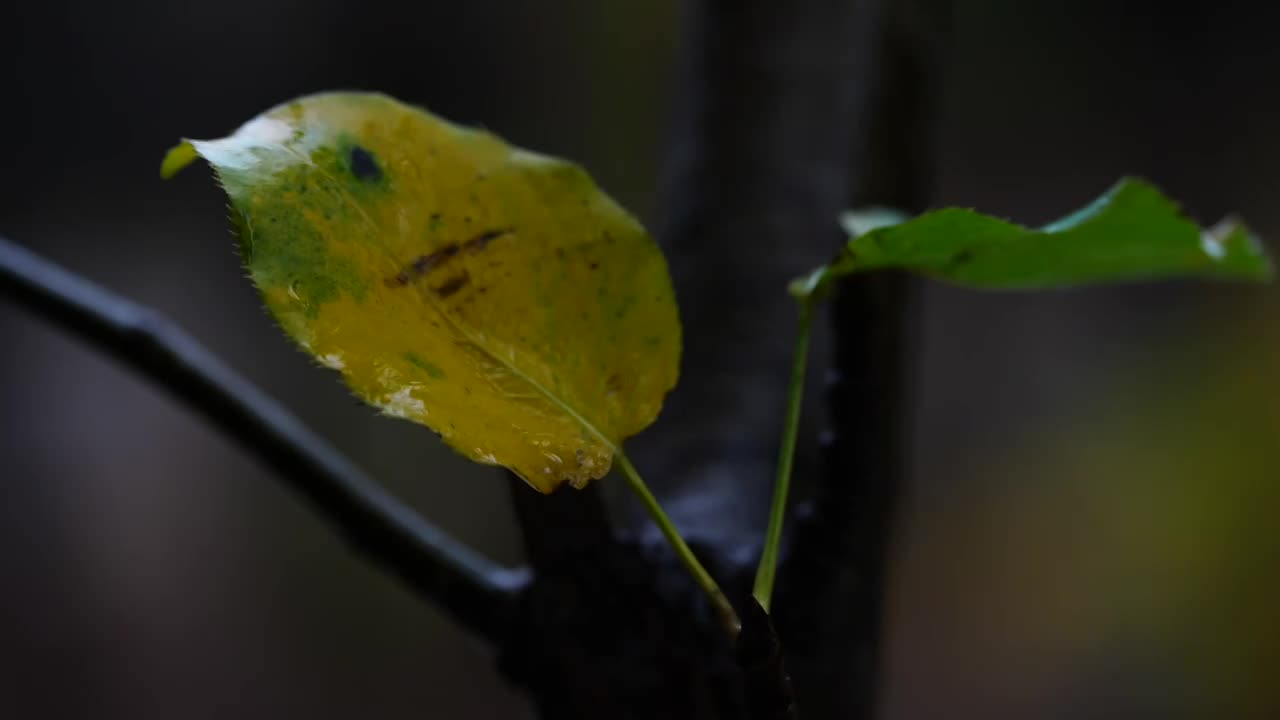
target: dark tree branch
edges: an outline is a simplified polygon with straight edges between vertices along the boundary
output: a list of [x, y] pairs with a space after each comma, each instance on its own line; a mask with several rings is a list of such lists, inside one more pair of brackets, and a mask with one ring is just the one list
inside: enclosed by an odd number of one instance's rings
[[[667, 221], [659, 232], [671, 265], [686, 333], [681, 383], [668, 400], [659, 426], [637, 438], [634, 453], [660, 493], [681, 501], [674, 509], [684, 524], [733, 552], [759, 540], [766, 517], [797, 319], [795, 304], [786, 294], [787, 282], [829, 258], [840, 237], [836, 219], [848, 196], [847, 167], [856, 104], [857, 62], [863, 39], [863, 0], [694, 0], [686, 4], [684, 54], [667, 188]], [[801, 478], [816, 466], [814, 434], [803, 429], [795, 467]]]
[[799, 713], [791, 681], [785, 666], [782, 645], [769, 616], [755, 598], [751, 596], [743, 605], [743, 629], [735, 651], [736, 658], [743, 672], [748, 720], [797, 720]]
[[[831, 437], [824, 450], [825, 472], [803, 520], [796, 524], [791, 552], [782, 573], [779, 626], [805, 708], [817, 716], [858, 720], [874, 716], [878, 693], [883, 604], [894, 517], [903, 482], [907, 352], [905, 340], [913, 298], [906, 276], [878, 273], [842, 283], [833, 300], [834, 370], [826, 393]], [[849, 206], [884, 205], [917, 212], [925, 208], [932, 176], [932, 122], [936, 97], [942, 3], [937, 0], [886, 0], [876, 40], [869, 45], [862, 61], [876, 69], [859, 123], [849, 129], [860, 139], [853, 149]]]
[[401, 580], [424, 599], [442, 605], [461, 625], [494, 642], [506, 637], [515, 612], [516, 596], [527, 580], [525, 571], [503, 569], [424, 520], [418, 513], [392, 496], [273, 400], [226, 366], [190, 336], [155, 312], [109, 292], [0, 237], [0, 294], [116, 359], [173, 394], [274, 470], [283, 484], [302, 498], [348, 542], [350, 547]]
[[598, 487], [594, 483], [581, 490], [563, 486], [550, 496], [543, 495], [512, 474], [510, 478], [512, 498], [528, 562], [540, 577], [583, 571], [581, 565], [584, 558], [599, 553], [601, 548], [611, 545], [615, 540]]

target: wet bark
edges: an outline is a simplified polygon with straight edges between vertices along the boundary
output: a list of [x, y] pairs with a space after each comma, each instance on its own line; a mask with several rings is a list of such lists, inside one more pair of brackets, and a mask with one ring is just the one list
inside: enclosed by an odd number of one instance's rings
[[[697, 551], [743, 610], [766, 511], [795, 323], [795, 306], [785, 293], [786, 282], [830, 256], [843, 240], [834, 219], [848, 205], [874, 203], [917, 209], [926, 202], [937, 29], [936, 7], [884, 0], [696, 0], [688, 5], [662, 240], [671, 265], [686, 331], [681, 386], [669, 399], [660, 424], [628, 446], [684, 528], [703, 540]], [[663, 547], [647, 537], [606, 530], [605, 510], [595, 497], [563, 493], [535, 506], [524, 487], [512, 487], [529, 538], [534, 577], [503, 658], [507, 675], [528, 689], [543, 718], [783, 718], [814, 718], [869, 718], [876, 710], [886, 565], [903, 473], [904, 341], [910, 293], [903, 277], [863, 279], [840, 288], [832, 310], [834, 367], [826, 392], [830, 441], [818, 453], [814, 442], [800, 448], [797, 477], [816, 478], [807, 512], [795, 523], [775, 605], [778, 637], [758, 623], [733, 653], [704, 601]], [[536, 527], [569, 528], [549, 552]]]

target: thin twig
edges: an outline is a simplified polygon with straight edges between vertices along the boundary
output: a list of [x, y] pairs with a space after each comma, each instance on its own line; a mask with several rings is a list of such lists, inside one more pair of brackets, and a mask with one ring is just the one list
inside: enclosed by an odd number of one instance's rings
[[620, 449], [616, 454], [617, 467], [632, 491], [640, 501], [681, 563], [704, 593], [720, 619], [724, 631], [730, 641], [736, 641], [742, 629], [742, 623], [736, 611], [716, 581], [693, 552], [627, 456]]
[[275, 401], [224, 364], [189, 335], [156, 312], [118, 296], [0, 237], [0, 295], [94, 346], [175, 395], [274, 470], [283, 484], [300, 496], [349, 543], [350, 547], [404, 582], [424, 599], [440, 604], [465, 627], [490, 641], [500, 641], [515, 611], [515, 597], [527, 579], [527, 571], [502, 568], [444, 533], [372, 480]]
[[800, 298], [799, 327], [791, 377], [789, 382], [787, 405], [781, 442], [772, 503], [763, 547], [753, 589], [753, 596], [765, 614], [769, 611], [773, 592], [785, 521], [788, 510], [788, 499], [803, 398], [811, 332], [814, 300], [810, 297]]

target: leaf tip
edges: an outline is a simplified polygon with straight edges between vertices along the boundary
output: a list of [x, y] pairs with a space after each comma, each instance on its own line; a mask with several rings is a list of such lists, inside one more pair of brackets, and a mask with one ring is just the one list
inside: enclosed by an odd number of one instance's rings
[[873, 206], [854, 210], [845, 210], [839, 217], [840, 227], [852, 238], [856, 238], [881, 228], [902, 224], [910, 219], [907, 214], [899, 210], [886, 207]]
[[1201, 238], [1202, 248], [1206, 254], [1215, 261], [1229, 268], [1239, 267], [1241, 275], [1246, 279], [1258, 282], [1270, 282], [1274, 277], [1274, 266], [1261, 238], [1238, 216], [1229, 215], [1214, 225], [1203, 230]]
[[192, 163], [199, 155], [194, 145], [190, 141], [184, 140], [166, 152], [161, 164], [160, 173], [162, 179], [170, 179], [183, 169]]

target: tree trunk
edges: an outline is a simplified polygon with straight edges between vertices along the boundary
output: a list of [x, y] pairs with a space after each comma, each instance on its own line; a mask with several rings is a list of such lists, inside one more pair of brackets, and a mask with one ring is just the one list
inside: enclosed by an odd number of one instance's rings
[[[637, 439], [630, 448], [687, 533], [704, 541], [694, 547], [740, 609], [745, 603], [766, 512], [796, 320], [794, 303], [784, 292], [788, 281], [830, 257], [843, 240], [835, 220], [849, 202], [879, 202], [917, 210], [924, 198], [931, 55], [912, 5], [889, 6], [887, 0], [695, 0], [688, 5], [683, 63], [667, 193], [668, 220], [660, 233], [674, 276], [686, 331], [682, 379], [656, 428]], [[706, 603], [664, 547], [649, 539], [612, 532], [595, 491], [535, 498], [516, 482], [513, 487], [535, 574], [503, 656], [504, 672], [530, 692], [543, 718], [732, 718], [785, 716], [785, 693], [763, 689], [754, 674], [748, 703], [741, 670]], [[817, 481], [815, 509], [796, 527], [793, 551], [784, 562], [776, 614], [802, 710], [807, 718], [866, 718], [875, 710], [884, 567], [901, 473], [902, 340], [907, 296], [904, 280], [889, 276], [842, 287], [835, 304], [837, 378], [828, 391], [834, 441], [825, 448], [826, 471]], [[812, 478], [820, 466], [811, 433], [797, 460], [797, 479]]]

